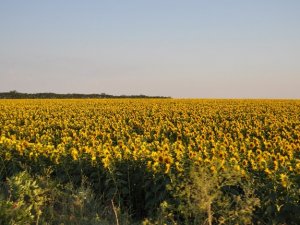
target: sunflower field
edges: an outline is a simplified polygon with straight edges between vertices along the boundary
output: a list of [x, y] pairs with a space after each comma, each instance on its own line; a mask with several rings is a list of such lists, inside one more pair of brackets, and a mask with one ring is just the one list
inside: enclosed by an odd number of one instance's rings
[[300, 100], [249, 100], [183, 99], [50, 99], [13, 100], [3, 99], [0, 103], [0, 224], [300, 224]]

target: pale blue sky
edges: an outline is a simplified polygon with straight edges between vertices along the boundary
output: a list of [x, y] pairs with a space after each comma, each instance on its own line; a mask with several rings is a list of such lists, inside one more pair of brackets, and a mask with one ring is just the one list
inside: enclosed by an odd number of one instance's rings
[[0, 0], [0, 92], [14, 90], [22, 92], [95, 93], [160, 95], [184, 98], [300, 98], [300, 0], [221, 0], [217, 1], [149, 0], [105, 1], [45, 0]]

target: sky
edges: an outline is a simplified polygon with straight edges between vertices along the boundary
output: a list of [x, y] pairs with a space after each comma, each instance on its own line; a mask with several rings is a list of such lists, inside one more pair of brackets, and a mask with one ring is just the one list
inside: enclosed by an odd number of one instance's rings
[[15, 90], [19, 92], [35, 93], [40, 92], [73, 93], [103, 93], [117, 95], [133, 95], [138, 94], [168, 96], [178, 98], [300, 98], [300, 0], [253, 0], [249, 1], [235, 0], [204, 1], [162, 0], [85, 0], [34, 0], [0, 0], [0, 92]]

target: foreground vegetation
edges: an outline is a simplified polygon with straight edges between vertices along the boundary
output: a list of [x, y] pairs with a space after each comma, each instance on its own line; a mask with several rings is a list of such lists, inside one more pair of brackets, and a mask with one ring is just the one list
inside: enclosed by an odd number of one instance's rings
[[300, 101], [294, 100], [181, 100], [163, 99], [143, 100], [139, 99], [65, 100], [39, 100], [0, 100], [0, 224], [300, 224]]

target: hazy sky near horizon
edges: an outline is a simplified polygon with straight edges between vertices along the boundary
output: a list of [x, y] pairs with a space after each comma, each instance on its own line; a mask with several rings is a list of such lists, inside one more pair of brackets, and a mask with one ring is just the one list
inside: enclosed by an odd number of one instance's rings
[[159, 95], [183, 98], [300, 98], [300, 0], [254, 0], [250, 1], [232, 0], [213, 1], [147, 0], [110, 1], [106, 0], [49, 0], [45, 1], [33, 0], [1, 0], [0, 5], [0, 92], [14, 90], [21, 92], [91, 93]]

